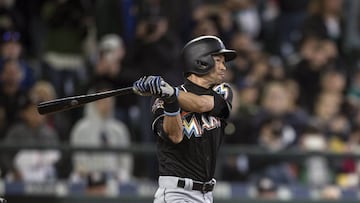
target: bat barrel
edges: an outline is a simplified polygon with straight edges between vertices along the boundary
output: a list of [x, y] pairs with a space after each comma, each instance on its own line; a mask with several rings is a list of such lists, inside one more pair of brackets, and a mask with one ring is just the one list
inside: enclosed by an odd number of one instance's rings
[[125, 88], [124, 88], [113, 90], [98, 93], [83, 95], [69, 97], [52, 100], [40, 103], [37, 107], [38, 107], [38, 112], [41, 114], [46, 114], [58, 112], [67, 110], [82, 106], [82, 105], [98, 100], [105, 98], [114, 96], [118, 96], [131, 94], [134, 92], [133, 91], [132, 87], [127, 87]]
[[63, 111], [78, 107], [79, 107], [86, 103], [81, 104], [77, 98], [75, 96], [73, 99], [67, 98], [55, 100], [52, 100], [38, 104], [38, 112], [41, 114], [55, 113], [56, 112]]

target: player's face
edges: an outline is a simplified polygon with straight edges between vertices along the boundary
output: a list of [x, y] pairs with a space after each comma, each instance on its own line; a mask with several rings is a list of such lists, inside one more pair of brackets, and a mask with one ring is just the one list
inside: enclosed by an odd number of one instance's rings
[[212, 68], [208, 75], [205, 76], [209, 78], [207, 79], [212, 82], [214, 84], [218, 84], [224, 81], [226, 69], [225, 62], [225, 57], [222, 55], [215, 55], [217, 56], [213, 56], [214, 62], [215, 60], [215, 65], [213, 69]]

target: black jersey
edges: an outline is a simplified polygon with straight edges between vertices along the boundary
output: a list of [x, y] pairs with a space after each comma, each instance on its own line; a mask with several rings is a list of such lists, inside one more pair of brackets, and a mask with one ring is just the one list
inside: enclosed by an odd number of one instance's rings
[[154, 102], [152, 108], [154, 115], [154, 119], [152, 127], [155, 134], [158, 138], [157, 149], [157, 154], [159, 162], [159, 176], [174, 176], [186, 178], [190, 178], [194, 180], [206, 182], [212, 179], [214, 175], [216, 163], [216, 158], [223, 139], [224, 129], [226, 124], [225, 120], [229, 115], [231, 109], [232, 91], [229, 85], [225, 83], [218, 85], [208, 89], [199, 86], [186, 79], [185, 83], [181, 85], [180, 90], [193, 93], [199, 95], [210, 95], [214, 96], [214, 107], [210, 112], [200, 113], [191, 112], [181, 109], [181, 114], [183, 125], [183, 130], [184, 138], [180, 143], [176, 144], [172, 143], [163, 130], [162, 125], [164, 116], [163, 107], [163, 101], [158, 97]]

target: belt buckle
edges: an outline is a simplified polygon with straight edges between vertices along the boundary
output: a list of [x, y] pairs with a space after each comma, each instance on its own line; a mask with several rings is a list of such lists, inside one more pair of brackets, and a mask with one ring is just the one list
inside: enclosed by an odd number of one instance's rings
[[214, 182], [212, 179], [211, 181], [203, 183], [202, 188], [202, 193], [205, 193], [211, 191], [212, 188], [210, 188], [214, 186]]
[[205, 193], [206, 191], [206, 184], [208, 183], [204, 182], [206, 183], [203, 183], [202, 187], [202, 191], [200, 192]]

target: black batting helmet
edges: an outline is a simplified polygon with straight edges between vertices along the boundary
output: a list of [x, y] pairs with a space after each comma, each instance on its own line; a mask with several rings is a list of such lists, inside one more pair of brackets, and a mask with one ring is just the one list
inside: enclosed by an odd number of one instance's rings
[[182, 53], [182, 57], [184, 61], [185, 71], [184, 70], [185, 76], [191, 73], [198, 75], [204, 75], [208, 73], [214, 66], [215, 62], [212, 57], [213, 55], [217, 55], [221, 54], [225, 56], [225, 61], [233, 60], [236, 56], [236, 52], [234, 50], [230, 50], [226, 49], [222, 41], [218, 37], [214, 36], [202, 36], [194, 39], [187, 43], [184, 47]]

